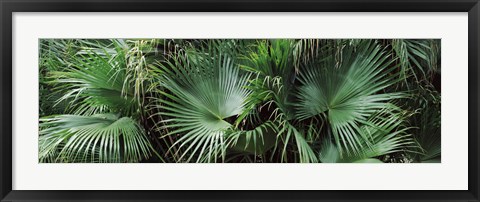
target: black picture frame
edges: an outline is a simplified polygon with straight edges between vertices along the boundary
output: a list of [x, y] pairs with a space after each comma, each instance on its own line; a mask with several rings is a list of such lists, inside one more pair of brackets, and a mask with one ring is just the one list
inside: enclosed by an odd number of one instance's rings
[[[172, 201], [334, 201], [370, 201], [374, 200], [409, 201], [479, 201], [479, 137], [478, 128], [479, 70], [479, 19], [480, 5], [478, 0], [329, 0], [233, 0], [227, 1], [215, 0], [72, 0], [0, 0], [1, 19], [0, 68], [1, 83], [0, 92], [0, 132], [0, 195], [1, 201]], [[420, 191], [416, 190], [406, 191], [290, 191], [190, 191], [112, 191], [36, 191], [12, 190], [12, 68], [12, 16], [13, 12], [468, 12], [468, 109], [468, 177], [468, 190], [462, 191]]]

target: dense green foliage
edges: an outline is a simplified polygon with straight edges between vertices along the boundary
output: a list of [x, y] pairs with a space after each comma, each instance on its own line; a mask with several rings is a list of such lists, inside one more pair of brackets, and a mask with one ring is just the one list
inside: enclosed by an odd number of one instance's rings
[[426, 39], [364, 39], [251, 39], [245, 40], [223, 39], [219, 40], [121, 39], [41, 39], [40, 44], [39, 68], [40, 74], [40, 114], [39, 161], [60, 163], [79, 162], [273, 162], [325, 163], [348, 162], [380, 163], [385, 162], [440, 162], [440, 40]]

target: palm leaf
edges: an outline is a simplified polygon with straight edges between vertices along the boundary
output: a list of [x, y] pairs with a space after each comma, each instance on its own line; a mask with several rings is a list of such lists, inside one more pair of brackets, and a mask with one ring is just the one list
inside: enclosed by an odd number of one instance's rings
[[69, 107], [76, 114], [82, 114], [89, 115], [97, 113], [114, 112], [121, 112], [125, 115], [131, 115], [137, 112], [138, 105], [136, 101], [133, 97], [132, 91], [124, 88], [124, 82], [128, 79], [125, 70], [125, 64], [123, 58], [117, 55], [110, 55], [106, 51], [104, 56], [91, 52], [85, 52], [75, 57], [75, 67], [60, 71], [52, 72], [52, 84], [55, 85], [55, 89], [64, 95], [56, 103], [69, 102]]
[[113, 114], [96, 114], [91, 116], [69, 115], [61, 115], [43, 118], [40, 120], [39, 155], [40, 162], [137, 162], [150, 157], [153, 151], [144, 133], [143, 129], [132, 119], [128, 117], [119, 117]]
[[406, 103], [412, 107], [415, 113], [412, 117], [411, 122], [412, 127], [415, 127], [412, 133], [413, 133], [416, 141], [420, 147], [417, 156], [417, 160], [422, 161], [422, 162], [434, 159], [439, 160], [441, 159], [441, 115], [440, 111], [441, 107], [440, 100], [441, 99], [440, 94], [432, 89], [434, 87], [426, 88], [418, 86], [414, 97]]
[[355, 46], [349, 46], [345, 47], [342, 53], [342, 61], [340, 66], [336, 68], [337, 62], [331, 57], [327, 57], [323, 61], [306, 65], [300, 74], [299, 80], [301, 84], [297, 91], [296, 96], [298, 101], [294, 105], [297, 111], [296, 116], [299, 120], [303, 120], [314, 117], [326, 118], [329, 124], [336, 143], [340, 150], [346, 149], [349, 154], [351, 152], [356, 153], [360, 152], [359, 145], [363, 139], [367, 141], [367, 137], [361, 136], [360, 127], [374, 113], [381, 109], [390, 108], [397, 108], [389, 103], [395, 99], [404, 97], [403, 93], [385, 93], [384, 91], [398, 81], [393, 75], [395, 66], [391, 65], [392, 61], [387, 58], [391, 57], [383, 52], [378, 45], [369, 41], [365, 41]]
[[368, 119], [367, 124], [360, 127], [358, 132], [363, 136], [368, 137], [368, 140], [360, 139], [359, 149], [359, 153], [354, 154], [346, 153], [341, 153], [342, 151], [332, 142], [330, 138], [326, 138], [323, 143], [319, 157], [321, 162], [329, 163], [344, 162], [366, 162], [371, 163], [380, 160], [372, 160], [373, 158], [397, 152], [413, 150], [415, 143], [412, 136], [406, 132], [410, 129], [404, 126], [406, 117], [401, 113], [395, 112], [393, 113], [388, 110], [382, 110], [379, 112], [374, 114]]
[[232, 148], [237, 151], [250, 153], [256, 155], [262, 154], [273, 147], [275, 142], [278, 129], [276, 127], [272, 122], [266, 122], [255, 128], [251, 130], [237, 130], [228, 135], [228, 141], [231, 141]]
[[391, 43], [392, 48], [395, 53], [398, 57], [399, 63], [401, 68], [400, 73], [400, 77], [406, 81], [409, 76], [413, 76], [417, 82], [421, 81], [430, 80], [433, 74], [439, 70], [440, 52], [439, 45], [441, 41], [433, 39], [428, 40], [412, 39], [393, 39]]
[[[226, 135], [226, 131], [232, 127], [232, 124], [226, 121], [227, 118], [234, 117], [240, 114], [244, 108], [244, 102], [250, 91], [243, 87], [247, 84], [248, 75], [242, 74], [238, 66], [235, 62], [235, 58], [225, 52], [217, 50], [208, 50], [207, 54], [201, 53], [190, 53], [189, 57], [180, 57], [175, 59], [174, 63], [170, 63], [161, 68], [164, 72], [163, 85], [167, 92], [161, 92], [168, 99], [160, 99], [159, 114], [168, 117], [164, 122], [167, 128], [174, 129], [167, 135], [179, 135], [181, 136], [173, 146], [178, 145], [183, 151], [181, 158], [188, 162], [195, 158], [197, 162], [206, 161], [216, 161], [216, 157], [225, 157], [225, 153], [228, 146], [225, 141]], [[209, 46], [213, 49], [216, 46]]]
[[296, 63], [301, 59], [294, 57], [299, 54], [298, 45], [294, 40], [284, 39], [278, 39], [274, 40], [265, 40], [260, 42], [247, 56], [249, 62], [242, 67], [255, 75], [248, 87], [252, 92], [248, 97], [246, 103], [246, 109], [240, 117], [245, 117], [260, 106], [260, 108], [266, 108], [273, 109], [271, 115], [267, 118], [278, 126], [278, 130], [277, 139], [274, 150], [279, 149], [281, 150], [282, 161], [288, 161], [287, 147], [292, 144], [297, 150], [294, 156], [298, 156], [299, 162], [317, 162], [317, 159], [310, 145], [305, 139], [305, 134], [289, 122], [293, 119], [293, 109], [291, 104], [292, 94], [292, 89], [294, 88], [296, 76]]

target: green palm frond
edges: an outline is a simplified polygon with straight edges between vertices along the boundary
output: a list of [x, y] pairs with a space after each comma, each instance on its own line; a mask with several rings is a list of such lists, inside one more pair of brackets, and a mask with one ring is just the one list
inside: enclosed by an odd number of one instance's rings
[[[292, 94], [296, 77], [296, 64], [295, 53], [299, 54], [294, 40], [286, 39], [277, 39], [273, 40], [263, 41], [252, 51], [247, 56], [249, 62], [242, 67], [255, 75], [248, 87], [252, 92], [248, 97], [246, 102], [247, 110], [243, 113], [253, 113], [250, 111], [259, 108], [266, 108], [270, 109], [271, 113], [267, 118], [277, 125], [278, 129], [277, 139], [274, 150], [281, 150], [281, 161], [288, 161], [287, 147], [293, 145], [297, 150], [295, 155], [300, 162], [317, 162], [317, 159], [310, 145], [305, 139], [305, 134], [289, 122], [293, 119], [293, 109], [291, 104]], [[247, 114], [243, 114], [239, 117], [245, 117]]]
[[153, 151], [146, 137], [142, 128], [132, 119], [128, 117], [119, 117], [113, 114], [96, 114], [91, 116], [69, 115], [60, 115], [41, 119], [39, 143], [39, 158], [40, 162], [138, 162], [151, 156]]
[[360, 139], [359, 146], [359, 153], [355, 154], [344, 153], [334, 144], [330, 138], [325, 138], [319, 155], [320, 161], [326, 163], [330, 163], [343, 162], [347, 163], [352, 162], [366, 162], [371, 163], [380, 160], [372, 160], [377, 157], [397, 152], [413, 150], [415, 149], [415, 143], [412, 136], [406, 132], [411, 128], [405, 127], [405, 115], [398, 112], [392, 112], [389, 110], [382, 110], [379, 112], [374, 114], [368, 119], [367, 124], [361, 126], [358, 132], [361, 133], [361, 136], [368, 137], [368, 140]]
[[124, 82], [128, 79], [125, 70], [125, 61], [118, 55], [114, 56], [105, 51], [105, 55], [101, 55], [91, 52], [85, 52], [75, 57], [74, 67], [61, 71], [51, 72], [52, 83], [57, 91], [61, 91], [63, 95], [56, 103], [68, 102], [69, 108], [73, 110], [75, 114], [83, 114], [88, 115], [97, 113], [114, 112], [121, 112], [125, 115], [131, 115], [137, 112], [138, 105], [133, 97], [132, 90], [124, 88]]
[[319, 161], [323, 163], [335, 163], [340, 162], [342, 157], [337, 147], [333, 142], [330, 137], [329, 137], [322, 139], [321, 149], [319, 153]]
[[336, 143], [340, 150], [346, 149], [349, 153], [351, 152], [356, 153], [360, 152], [359, 145], [362, 139], [367, 140], [367, 136], [362, 136], [360, 132], [360, 127], [371, 115], [379, 110], [387, 108], [394, 109], [397, 107], [389, 102], [405, 96], [401, 93], [386, 93], [385, 90], [389, 87], [398, 82], [394, 75], [395, 66], [391, 65], [392, 61], [387, 59], [391, 56], [384, 53], [381, 48], [374, 43], [367, 41], [354, 47], [350, 46], [345, 47], [342, 54], [343, 56], [341, 64], [337, 69], [335, 60], [331, 57], [327, 58], [321, 62], [307, 65], [301, 72], [299, 80], [301, 84], [296, 95], [298, 101], [294, 105], [297, 111], [296, 116], [298, 119], [303, 120], [314, 117], [318, 117], [325, 118], [328, 122]]
[[185, 57], [177, 58], [174, 63], [163, 67], [164, 74], [163, 85], [169, 92], [161, 92], [168, 99], [160, 99], [160, 106], [159, 114], [169, 118], [164, 121], [166, 127], [171, 129], [169, 135], [181, 135], [175, 144], [184, 149], [182, 156], [187, 163], [196, 157], [196, 161], [215, 161], [218, 156], [225, 157], [225, 150], [229, 147], [225, 143], [226, 131], [232, 127], [232, 123], [227, 122], [226, 119], [237, 116], [243, 111], [245, 100], [250, 91], [243, 87], [247, 84], [248, 75], [242, 74], [233, 57], [229, 55], [215, 50], [211, 50], [206, 54], [190, 54], [188, 59]]
[[401, 68], [400, 73], [400, 77], [405, 80], [410, 76], [413, 76], [417, 82], [424, 80], [429, 80], [432, 74], [438, 71], [439, 67], [440, 56], [440, 52], [439, 45], [440, 41], [435, 39], [424, 40], [406, 39], [393, 39], [391, 43], [392, 48], [395, 53], [398, 57], [399, 63]]
[[232, 142], [228, 144], [230, 144], [234, 150], [241, 152], [247, 152], [255, 155], [262, 154], [273, 147], [276, 139], [278, 129], [276, 127], [272, 122], [268, 121], [255, 128], [251, 130], [236, 130], [229, 134], [228, 135], [228, 141]]
[[432, 89], [432, 87], [426, 88], [418, 86], [414, 99], [409, 100], [408, 105], [414, 107], [415, 113], [412, 117], [411, 122], [412, 127], [415, 126], [413, 133], [416, 141], [420, 147], [418, 151], [417, 160], [422, 161], [426, 161], [435, 159], [440, 161], [441, 157], [441, 113], [440, 111], [441, 107], [440, 100], [441, 98], [439, 93]]
[[276, 107], [280, 108], [283, 113], [290, 114], [290, 109], [288, 101], [290, 96], [290, 91], [293, 85], [292, 81], [296, 78], [293, 53], [294, 49], [294, 40], [282, 40], [261, 40], [258, 45], [246, 55], [246, 64], [242, 65], [242, 68], [254, 75], [247, 87], [252, 91], [251, 95], [247, 98], [246, 105], [247, 110], [239, 117], [244, 117], [261, 104], [266, 102], [275, 103]]
[[294, 63], [294, 59], [293, 55], [294, 49], [294, 41], [286, 39], [276, 39], [274, 40], [264, 40], [259, 43], [253, 50], [249, 52], [246, 56], [249, 62], [243, 68], [249, 71], [254, 72], [258, 72], [261, 76], [282, 77], [291, 77], [290, 73], [294, 72], [295, 68]]
[[123, 90], [124, 95], [129, 96], [128, 93], [132, 93], [132, 95], [141, 106], [145, 105], [145, 96], [148, 92], [148, 86], [154, 79], [155, 74], [151, 72], [153, 68], [150, 68], [157, 60], [159, 54], [156, 47], [164, 43], [164, 40], [154, 39], [150, 40], [118, 40], [114, 41], [117, 52], [124, 53], [122, 60], [125, 60], [125, 76]]
[[320, 51], [324, 45], [326, 41], [327, 40], [317, 39], [300, 39], [295, 41], [293, 53], [294, 57], [294, 61], [295, 67], [298, 71], [300, 64], [305, 63], [315, 58], [321, 53]]
[[43, 116], [51, 114], [57, 114], [64, 113], [66, 108], [65, 103], [57, 104], [55, 102], [64, 94], [60, 92], [52, 92], [53, 87], [49, 84], [52, 82], [52, 78], [47, 77], [52, 71], [62, 71], [67, 68], [71, 68], [72, 58], [79, 49], [77, 40], [69, 39], [41, 39], [39, 43], [40, 44], [39, 53], [39, 92], [41, 99], [39, 100], [40, 108], [40, 116]]
[[294, 139], [294, 144], [297, 150], [299, 161], [301, 163], [314, 163], [318, 162], [318, 158], [308, 142], [305, 140], [305, 135], [294, 126], [286, 120], [284, 118], [282, 121], [278, 121], [279, 126], [279, 135], [277, 138], [277, 144], [282, 138], [283, 142], [282, 155], [284, 161], [288, 163], [288, 159], [284, 159], [287, 157], [287, 147], [290, 141]]

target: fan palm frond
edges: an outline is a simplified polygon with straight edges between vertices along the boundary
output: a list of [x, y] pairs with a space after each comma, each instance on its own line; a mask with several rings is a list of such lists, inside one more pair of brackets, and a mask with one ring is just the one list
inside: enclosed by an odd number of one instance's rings
[[278, 129], [276, 127], [272, 122], [268, 121], [255, 128], [251, 130], [236, 130], [228, 135], [228, 141], [232, 142], [228, 144], [230, 144], [234, 150], [241, 152], [247, 152], [255, 155], [262, 154], [273, 147], [276, 139]]
[[204, 161], [215, 161], [217, 157], [225, 157], [225, 152], [228, 147], [226, 143], [226, 131], [232, 127], [232, 124], [225, 119], [237, 116], [243, 111], [245, 100], [250, 91], [243, 87], [247, 85], [248, 74], [241, 74], [239, 67], [235, 62], [235, 58], [230, 55], [214, 50], [209, 50], [206, 55], [201, 53], [195, 54], [190, 54], [189, 57], [179, 57], [174, 62], [161, 68], [164, 72], [163, 85], [169, 92], [161, 92], [168, 99], [160, 99], [159, 114], [168, 117], [164, 122], [167, 128], [174, 129], [167, 135], [181, 135], [175, 144], [184, 149], [182, 156], [187, 163], [196, 157], [197, 162]]
[[151, 156], [153, 151], [146, 137], [142, 128], [132, 119], [128, 117], [119, 117], [113, 114], [96, 114], [91, 116], [69, 115], [61, 115], [50, 117], [42, 118], [40, 126], [41, 127], [39, 141], [39, 158], [41, 162], [138, 162]]
[[99, 55], [93, 52], [85, 52], [75, 57], [74, 67], [61, 71], [52, 72], [52, 83], [57, 91], [61, 91], [63, 95], [56, 103], [68, 102], [71, 109], [77, 114], [82, 114], [89, 115], [97, 113], [114, 112], [121, 112], [125, 115], [131, 115], [137, 113], [138, 105], [133, 97], [133, 92], [129, 89], [124, 89], [124, 82], [128, 79], [125, 70], [125, 62], [121, 56], [115, 55], [111, 55], [107, 52], [103, 55]]
[[342, 53], [342, 63], [337, 69], [335, 61], [331, 56], [318, 63], [309, 64], [301, 71], [299, 80], [301, 84], [296, 94], [297, 101], [294, 105], [297, 111], [296, 116], [298, 119], [303, 120], [313, 117], [318, 117], [325, 118], [329, 124], [336, 143], [340, 150], [346, 149], [349, 152], [357, 153], [360, 152], [359, 145], [362, 139], [367, 140], [367, 136], [361, 136], [360, 127], [371, 115], [379, 110], [387, 108], [393, 109], [398, 108], [389, 102], [405, 96], [401, 93], [386, 93], [385, 90], [394, 84], [399, 81], [394, 77], [394, 73], [395, 66], [391, 65], [392, 61], [387, 59], [391, 56], [384, 53], [380, 47], [369, 41], [367, 41], [354, 47], [350, 46], [345, 47]]
[[411, 128], [405, 127], [405, 117], [402, 113], [396, 112], [392, 112], [388, 110], [382, 110], [379, 112], [374, 114], [368, 119], [367, 124], [361, 126], [357, 132], [362, 133], [361, 136], [368, 137], [368, 140], [360, 139], [359, 146], [359, 153], [354, 154], [348, 153], [341, 153], [342, 151], [335, 145], [329, 137], [324, 140], [319, 157], [321, 162], [329, 163], [344, 162], [346, 163], [351, 162], [363, 162], [367, 163], [382, 162], [374, 158], [384, 155], [402, 151], [414, 150], [415, 144], [412, 136], [406, 132]]

